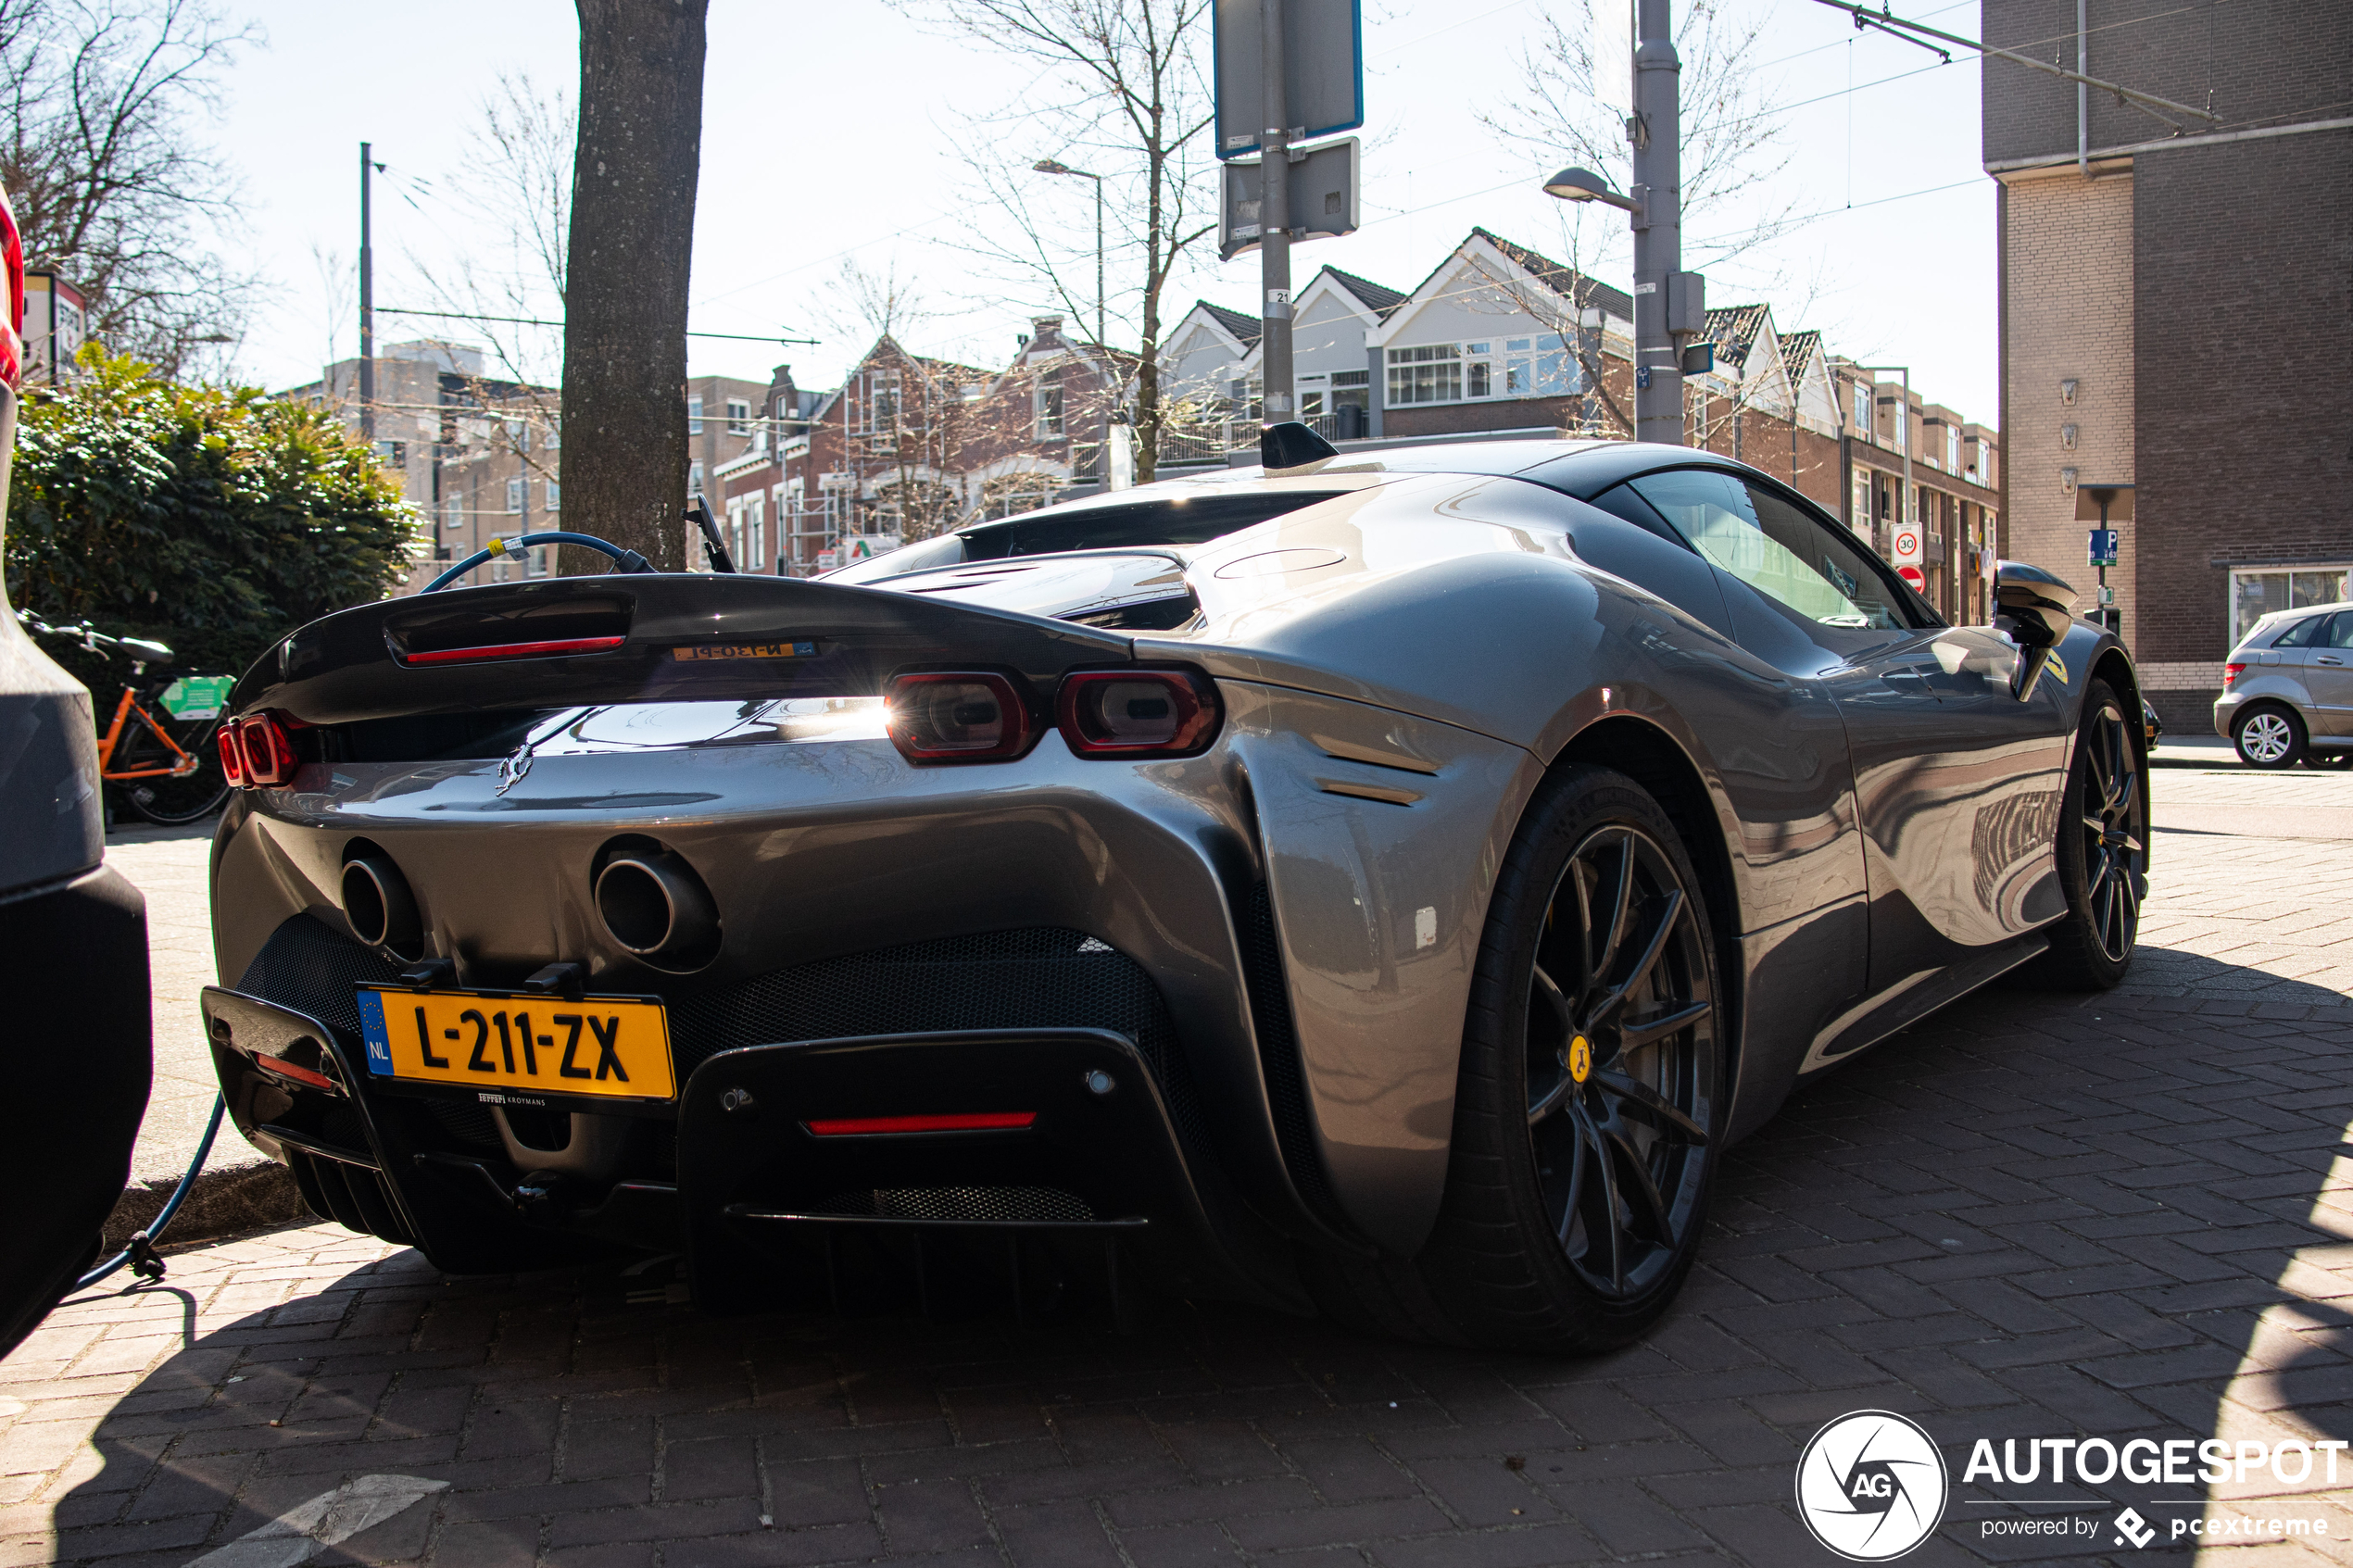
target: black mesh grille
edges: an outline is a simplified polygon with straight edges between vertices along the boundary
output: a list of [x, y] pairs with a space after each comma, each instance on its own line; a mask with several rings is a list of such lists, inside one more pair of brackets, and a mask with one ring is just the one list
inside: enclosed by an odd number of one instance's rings
[[476, 1152], [503, 1155], [505, 1149], [491, 1108], [476, 1103], [435, 1098], [417, 1102], [433, 1123], [450, 1138]]
[[253, 960], [234, 988], [242, 992], [307, 1014], [335, 1031], [349, 1052], [363, 1049], [354, 986], [359, 983], [396, 983], [400, 967], [375, 951], [340, 935], [309, 915], [296, 915], [282, 923]]
[[812, 1212], [898, 1220], [1031, 1222], [1091, 1222], [1095, 1217], [1091, 1207], [1079, 1197], [1055, 1188], [1038, 1186], [950, 1186], [849, 1191], [835, 1195]]
[[1079, 931], [1039, 927], [960, 936], [855, 954], [786, 969], [672, 1005], [673, 1042], [681, 1078], [718, 1051], [747, 1046], [851, 1036], [998, 1028], [1093, 1027], [1119, 1032], [1136, 1043], [1161, 1086], [1181, 1135], [1192, 1148], [1203, 1148], [1205, 1129], [1170, 1014], [1150, 976], [1135, 960]]
[[1338, 1223], [1338, 1209], [1315, 1150], [1269, 889], [1262, 883], [1254, 890], [1242, 939], [1249, 997], [1279, 1147], [1301, 1196], [1329, 1223]]

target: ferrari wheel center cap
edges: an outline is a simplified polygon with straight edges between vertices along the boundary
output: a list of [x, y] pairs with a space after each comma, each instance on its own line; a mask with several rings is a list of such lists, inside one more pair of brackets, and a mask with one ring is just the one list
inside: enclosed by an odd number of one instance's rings
[[1581, 1085], [1589, 1078], [1592, 1065], [1592, 1051], [1591, 1044], [1585, 1036], [1579, 1035], [1573, 1037], [1568, 1047], [1567, 1059], [1567, 1070], [1572, 1080]]

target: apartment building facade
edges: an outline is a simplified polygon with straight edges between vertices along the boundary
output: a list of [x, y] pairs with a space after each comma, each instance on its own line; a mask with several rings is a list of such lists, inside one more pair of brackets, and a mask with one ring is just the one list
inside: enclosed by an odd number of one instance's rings
[[2086, 487], [2130, 484], [2133, 516], [2121, 523], [2121, 563], [2108, 571], [2123, 639], [2135, 655], [2145, 690], [2169, 725], [2203, 731], [2221, 686], [2223, 657], [2259, 614], [2346, 597], [2353, 562], [2353, 445], [2347, 440], [2342, 367], [2353, 349], [2353, 121], [2341, 101], [2353, 44], [2353, 8], [2254, 0], [2223, 14], [2095, 0], [2060, 14], [2040, 0], [1984, 0], [1982, 24], [1989, 44], [2082, 62], [2088, 74], [2208, 112], [2212, 119], [2144, 107], [1994, 58], [1982, 74], [1983, 166], [1998, 182], [2003, 424], [2010, 445], [2005, 499], [2015, 551], [2085, 585]]

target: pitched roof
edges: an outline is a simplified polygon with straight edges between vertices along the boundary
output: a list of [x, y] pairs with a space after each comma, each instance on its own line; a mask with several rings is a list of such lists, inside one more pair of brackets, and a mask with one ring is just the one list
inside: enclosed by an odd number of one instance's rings
[[1705, 336], [1717, 345], [1718, 358], [1735, 365], [1743, 363], [1768, 317], [1769, 307], [1762, 304], [1708, 309], [1705, 318]]
[[1196, 301], [1196, 308], [1205, 312], [1225, 330], [1247, 348], [1260, 341], [1264, 324], [1260, 319], [1217, 306], [1203, 299]]
[[1514, 242], [1504, 239], [1482, 227], [1473, 227], [1472, 234], [1488, 242], [1516, 265], [1563, 297], [1597, 307], [1623, 320], [1632, 319], [1633, 303], [1629, 295]]
[[1363, 305], [1384, 320], [1409, 298], [1406, 295], [1327, 265], [1321, 270], [1327, 273]]
[[1781, 338], [1783, 356], [1793, 381], [1802, 379], [1811, 362], [1821, 351], [1821, 332], [1818, 330], [1806, 330], [1786, 334]]

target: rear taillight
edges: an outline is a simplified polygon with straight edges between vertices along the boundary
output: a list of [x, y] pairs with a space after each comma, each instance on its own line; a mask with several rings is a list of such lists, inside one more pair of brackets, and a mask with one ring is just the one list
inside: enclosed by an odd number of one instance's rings
[[245, 760], [238, 722], [232, 721], [221, 724], [216, 733], [216, 740], [224, 777], [231, 787], [245, 787], [248, 782], [248, 771]]
[[1010, 759], [1026, 753], [1037, 731], [1026, 702], [1008, 677], [988, 671], [913, 672], [894, 677], [887, 691], [887, 731], [893, 745], [912, 764], [925, 765]]
[[4, 269], [7, 294], [5, 330], [0, 332], [0, 382], [13, 388], [19, 384], [22, 372], [22, 332], [26, 304], [24, 262], [20, 230], [4, 192], [0, 192], [0, 269]]
[[2232, 687], [2237, 678], [2247, 666], [2243, 662], [2225, 663], [2223, 687], [2226, 691]]
[[[290, 782], [300, 763], [283, 728], [268, 713], [246, 718], [237, 724], [236, 742], [245, 774], [243, 784], [258, 787], [278, 786]], [[224, 766], [231, 755], [225, 745], [223, 750]]]
[[1064, 676], [1058, 692], [1057, 722], [1072, 753], [1085, 759], [1193, 756], [1207, 748], [1218, 730], [1222, 712], [1214, 686], [1204, 675], [1188, 669], [1126, 669], [1071, 672]]

